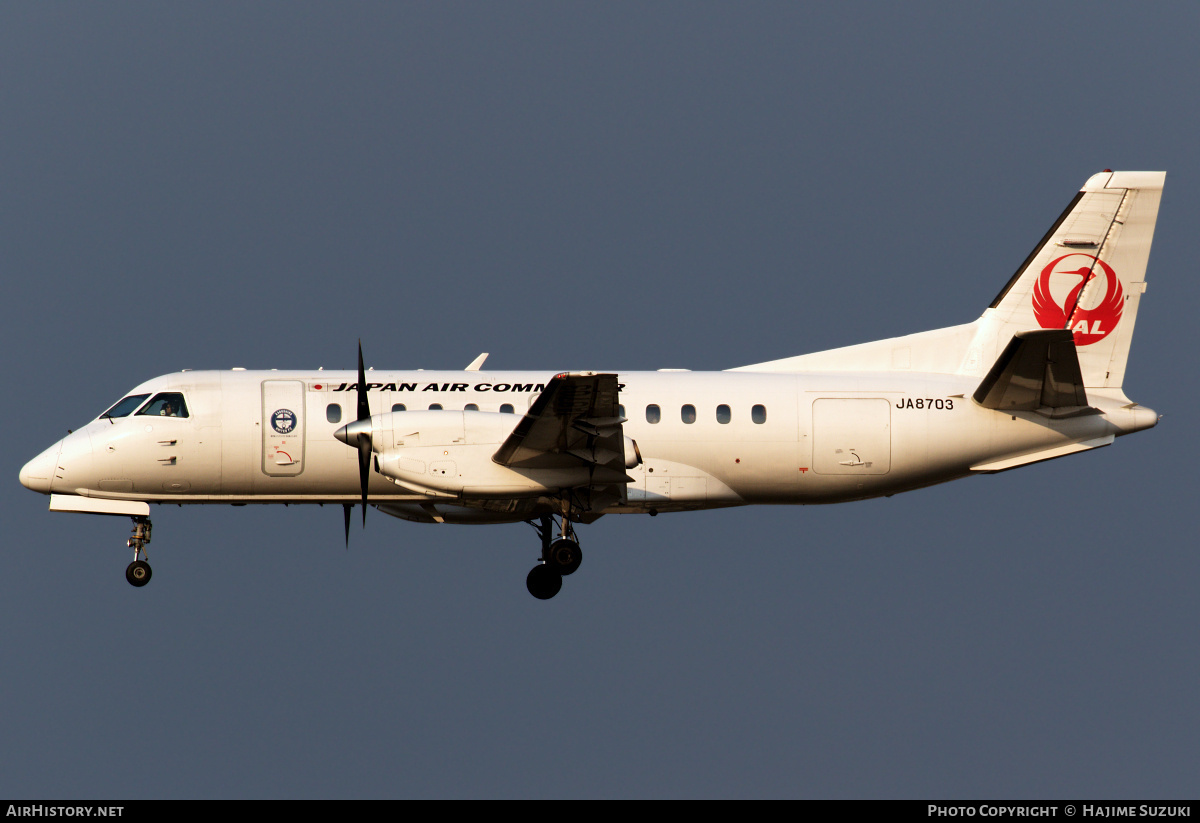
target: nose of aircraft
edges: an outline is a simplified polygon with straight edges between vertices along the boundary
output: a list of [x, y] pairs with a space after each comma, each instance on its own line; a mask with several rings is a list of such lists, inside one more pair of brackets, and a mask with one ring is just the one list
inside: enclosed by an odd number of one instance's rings
[[50, 493], [52, 481], [55, 475], [62, 442], [61, 440], [28, 462], [22, 469], [19, 476], [21, 484], [27, 488], [45, 494]]

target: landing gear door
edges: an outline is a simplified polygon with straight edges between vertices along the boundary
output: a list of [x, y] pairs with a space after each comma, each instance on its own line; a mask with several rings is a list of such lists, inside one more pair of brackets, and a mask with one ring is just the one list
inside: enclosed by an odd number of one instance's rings
[[263, 443], [262, 469], [265, 475], [282, 477], [299, 475], [303, 471], [305, 436], [305, 385], [302, 381], [280, 380], [267, 380], [262, 382], [262, 417], [261, 424]]

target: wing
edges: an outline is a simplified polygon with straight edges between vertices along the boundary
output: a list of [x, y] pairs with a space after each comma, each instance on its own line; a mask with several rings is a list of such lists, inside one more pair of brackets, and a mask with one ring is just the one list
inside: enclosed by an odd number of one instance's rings
[[619, 413], [617, 374], [559, 373], [548, 384], [492, 458], [497, 464], [516, 469], [539, 469], [590, 466], [593, 507], [603, 498], [624, 497], [624, 485], [633, 480], [626, 472], [625, 438], [621, 427], [625, 420]]

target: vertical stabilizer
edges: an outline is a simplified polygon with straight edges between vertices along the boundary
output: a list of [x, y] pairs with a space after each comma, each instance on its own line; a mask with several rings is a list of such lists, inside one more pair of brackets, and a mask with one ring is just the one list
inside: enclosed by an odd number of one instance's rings
[[1164, 172], [1104, 172], [1091, 177], [981, 318], [962, 371], [970, 373], [989, 368], [1016, 333], [1040, 329], [1066, 329], [1072, 331], [1086, 388], [1121, 388], [1140, 297], [1145, 290], [1145, 275], [1165, 176]]

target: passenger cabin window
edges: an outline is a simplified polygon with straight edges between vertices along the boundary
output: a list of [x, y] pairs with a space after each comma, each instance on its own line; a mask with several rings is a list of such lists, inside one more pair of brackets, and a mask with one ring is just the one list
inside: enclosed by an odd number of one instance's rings
[[342, 417], [342, 409], [340, 404], [332, 403], [327, 406], [326, 413], [326, 418], [328, 422], [334, 424], [339, 423]]
[[442, 410], [443, 408], [442, 404], [438, 403], [434, 403], [429, 406], [429, 410]]
[[125, 397], [99, 417], [102, 419], [107, 418], [119, 418], [127, 416], [139, 407], [149, 396], [149, 394], [140, 394]]
[[655, 404], [649, 404], [646, 409], [646, 418], [648, 423], [655, 424], [660, 423], [661, 417], [661, 410], [659, 406]]
[[688, 404], [682, 406], [681, 413], [681, 419], [686, 424], [693, 424], [696, 420], [696, 410], [694, 405]]
[[136, 414], [141, 415], [188, 418], [188, 411], [182, 393], [158, 393], [150, 402]]
[[392, 405], [391, 410], [393, 412], [402, 412], [407, 410], [405, 404], [398, 403]]
[[468, 403], [464, 408], [464, 410], [469, 411], [479, 411], [479, 406], [474, 403]]
[[500, 412], [510, 414], [514, 413], [514, 408], [512, 404], [507, 403], [500, 405]]
[[716, 410], [716, 418], [718, 423], [723, 424], [728, 424], [731, 420], [731, 411], [729, 406], [725, 404], [720, 404]]
[[755, 424], [762, 424], [766, 422], [766, 410], [764, 405], [761, 404], [757, 404], [752, 407], [752, 419]]

